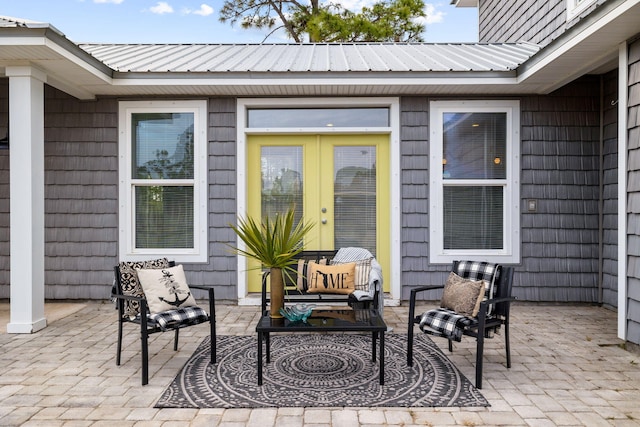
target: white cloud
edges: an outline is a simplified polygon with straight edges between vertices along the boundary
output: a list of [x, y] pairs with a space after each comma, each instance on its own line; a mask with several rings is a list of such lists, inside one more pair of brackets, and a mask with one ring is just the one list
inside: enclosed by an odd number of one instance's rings
[[342, 5], [346, 9], [355, 12], [361, 11], [363, 7], [370, 7], [374, 5], [378, 0], [342, 0], [337, 2]]
[[158, 2], [157, 4], [149, 9], [152, 13], [157, 14], [162, 14], [173, 13], [174, 11], [172, 7], [166, 2]]
[[427, 3], [425, 6], [425, 12], [427, 16], [424, 20], [424, 24], [431, 24], [440, 23], [444, 21], [444, 16], [447, 14], [437, 9], [443, 5], [441, 4], [436, 4]]
[[124, 0], [92, 0], [95, 1], [93, 2], [98, 4], [105, 3], [121, 4]]
[[192, 13], [197, 15], [206, 16], [213, 14], [214, 10], [212, 7], [206, 4], [201, 4], [200, 9], [193, 11]]

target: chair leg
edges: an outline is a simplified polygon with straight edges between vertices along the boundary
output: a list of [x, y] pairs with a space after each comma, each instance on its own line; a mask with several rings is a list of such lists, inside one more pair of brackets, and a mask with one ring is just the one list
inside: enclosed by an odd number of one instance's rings
[[145, 321], [143, 321], [144, 326], [142, 329], [141, 337], [142, 355], [141, 353], [142, 361], [142, 385], [148, 385], [148, 334]]
[[448, 339], [448, 348], [449, 352], [453, 352], [453, 344], [451, 339]]
[[484, 333], [479, 332], [477, 338], [476, 363], [476, 388], [481, 390], [482, 386], [482, 382], [483, 360], [484, 334]]
[[509, 324], [507, 321], [504, 325], [505, 333], [505, 344], [506, 350], [507, 364], [507, 368], [511, 368], [511, 358], [510, 349], [509, 328]]
[[118, 321], [118, 331], [117, 344], [116, 365], [120, 367], [121, 361], [122, 338], [123, 336], [123, 323], [121, 317]]
[[210, 348], [210, 363], [213, 364], [217, 363], [217, 348], [216, 325], [215, 302], [215, 297], [213, 287], [209, 291], [209, 299], [210, 317], [209, 321], [210, 325], [210, 341], [211, 339]]
[[175, 328], [174, 343], [174, 351], [177, 351], [178, 347], [179, 333], [179, 328], [177, 328], [176, 330]]

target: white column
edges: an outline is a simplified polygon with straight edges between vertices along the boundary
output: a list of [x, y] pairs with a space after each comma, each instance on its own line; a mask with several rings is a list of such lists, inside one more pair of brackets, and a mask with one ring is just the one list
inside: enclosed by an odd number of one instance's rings
[[7, 333], [32, 333], [44, 328], [47, 323], [44, 314], [44, 90], [45, 74], [30, 66], [6, 66], [6, 74], [9, 78], [9, 92], [10, 196], [10, 322], [7, 326]]
[[628, 47], [626, 42], [619, 45], [618, 94], [618, 216], [618, 267], [617, 272], [618, 290], [618, 337], [627, 340], [627, 312], [628, 302], [627, 275], [628, 269], [627, 262], [628, 258], [627, 243], [627, 202], [628, 198], [627, 189], [627, 175], [628, 171], [627, 162], [628, 153], [627, 142], [627, 123], [628, 59]]

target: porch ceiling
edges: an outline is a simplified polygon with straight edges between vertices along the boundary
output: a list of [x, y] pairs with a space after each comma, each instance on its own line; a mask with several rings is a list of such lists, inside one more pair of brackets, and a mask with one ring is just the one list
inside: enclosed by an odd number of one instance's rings
[[551, 92], [579, 76], [617, 67], [618, 45], [638, 33], [640, 19], [640, 0], [611, 1], [604, 4], [544, 49], [525, 44], [502, 44], [412, 45], [400, 44], [318, 45], [76, 45], [51, 25], [0, 16], [0, 76], [11, 66], [32, 65], [47, 74], [47, 83], [80, 99], [91, 99], [97, 96], [380, 96], [407, 95], [510, 95]]

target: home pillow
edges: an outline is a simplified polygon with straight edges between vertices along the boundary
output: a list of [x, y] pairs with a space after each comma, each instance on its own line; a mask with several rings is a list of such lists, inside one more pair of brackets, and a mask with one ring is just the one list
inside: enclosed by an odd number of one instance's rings
[[[354, 280], [355, 284], [355, 289], [360, 291], [369, 292], [370, 288], [370, 276], [372, 260], [374, 258], [369, 258], [353, 261], [351, 261], [356, 263], [355, 270], [355, 276]], [[340, 265], [345, 263], [331, 261], [331, 265]]]
[[178, 265], [174, 267], [159, 269], [138, 269], [137, 271], [140, 282], [148, 303], [151, 314], [157, 314], [166, 311], [191, 306], [196, 306], [196, 302], [189, 289], [182, 265]]
[[[314, 261], [300, 259], [302, 260], [298, 260], [297, 277], [297, 289], [302, 292], [306, 292], [308, 289], [308, 283], [309, 263]], [[325, 265], [327, 264], [327, 259], [323, 258], [318, 261], [318, 264]]]
[[[145, 261], [124, 261], [119, 263], [120, 281], [121, 289], [123, 295], [139, 297], [144, 297], [144, 293], [140, 285], [136, 269], [146, 269], [167, 268], [170, 264], [168, 258], [160, 258], [160, 259]], [[124, 300], [124, 315], [134, 318], [139, 314], [140, 310], [139, 302], [134, 300]]]
[[480, 304], [484, 298], [485, 285], [485, 281], [476, 281], [462, 278], [453, 272], [451, 272], [445, 284], [444, 290], [441, 301], [441, 307], [451, 310], [469, 317], [473, 317], [477, 316]]
[[308, 293], [315, 293], [351, 294], [355, 289], [355, 262], [337, 265], [322, 265], [314, 262], [309, 262], [308, 287]]

